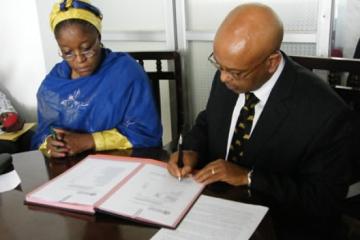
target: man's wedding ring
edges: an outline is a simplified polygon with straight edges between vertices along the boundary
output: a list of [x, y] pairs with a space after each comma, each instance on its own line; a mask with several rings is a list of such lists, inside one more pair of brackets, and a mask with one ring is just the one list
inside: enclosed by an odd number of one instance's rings
[[211, 170], [212, 175], [216, 174], [215, 173], [215, 171], [213, 167]]

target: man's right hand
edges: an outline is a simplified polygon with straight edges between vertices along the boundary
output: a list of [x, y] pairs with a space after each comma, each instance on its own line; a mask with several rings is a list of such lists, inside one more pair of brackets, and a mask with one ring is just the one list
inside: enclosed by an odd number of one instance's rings
[[178, 161], [178, 152], [173, 153], [170, 157], [170, 159], [168, 163], [167, 168], [170, 174], [177, 178], [181, 178], [186, 177], [190, 174], [191, 174], [196, 165], [198, 161], [198, 155], [196, 152], [192, 151], [188, 151], [184, 150], [183, 153], [183, 167], [179, 168], [177, 163]]

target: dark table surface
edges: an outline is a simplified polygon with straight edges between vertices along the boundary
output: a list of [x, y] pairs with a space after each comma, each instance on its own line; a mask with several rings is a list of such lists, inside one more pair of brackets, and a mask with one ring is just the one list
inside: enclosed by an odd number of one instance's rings
[[[65, 159], [47, 159], [38, 151], [31, 151], [13, 155], [13, 164], [22, 181], [21, 185], [18, 189], [0, 194], [0, 240], [15, 239], [58, 240], [71, 239], [105, 239], [109, 240], [114, 239], [129, 239], [133, 240], [150, 239], [160, 228], [136, 223], [126, 220], [97, 213], [95, 216], [75, 213], [67, 211], [24, 204], [25, 195], [72, 166], [85, 156], [74, 157]], [[256, 202], [253, 196], [249, 196], [247, 189], [230, 187], [224, 184], [215, 184], [204, 189], [204, 194], [244, 202]], [[137, 157], [143, 157], [164, 160], [168, 159], [169, 155], [166, 151], [159, 149], [138, 149], [140, 150], [108, 152], [107, 154]], [[251, 239], [275, 239], [270, 216], [267, 214], [258, 227]]]

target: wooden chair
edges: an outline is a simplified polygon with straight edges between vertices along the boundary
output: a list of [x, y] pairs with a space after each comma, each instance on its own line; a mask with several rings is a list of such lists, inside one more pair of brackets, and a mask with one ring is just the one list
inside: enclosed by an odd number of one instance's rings
[[[360, 88], [352, 86], [348, 86], [346, 81], [344, 84], [343, 81], [334, 81], [333, 77], [336, 75], [339, 77], [345, 72], [351, 74], [360, 74], [360, 59], [329, 58], [314, 57], [302, 56], [291, 56], [291, 58], [300, 64], [307, 68], [311, 70], [328, 70], [327, 78], [328, 82], [332, 87], [344, 100], [353, 110], [352, 118], [354, 130], [353, 129], [354, 139], [353, 144], [355, 145], [352, 147], [359, 150], [360, 146], [357, 146], [360, 141]], [[359, 181], [360, 179], [360, 159], [360, 151], [357, 150], [354, 157], [355, 158], [355, 169], [357, 169], [353, 177], [352, 182]]]
[[358, 84], [360, 87], [360, 82], [351, 84], [347, 81], [343, 84], [341, 79], [344, 73], [360, 75], [360, 60], [356, 59], [334, 58], [308, 57], [310, 56], [291, 56], [291, 58], [300, 64], [307, 68], [311, 70], [324, 70], [328, 71], [327, 78], [328, 83], [332, 86], [337, 93], [354, 109], [360, 111], [360, 88], [353, 86]]
[[[350, 148], [351, 151], [352, 167], [353, 174], [352, 175], [351, 183], [357, 183], [360, 179], [360, 102], [360, 82], [359, 78], [352, 77], [351, 81], [343, 75], [345, 71], [350, 76], [360, 76], [360, 60], [356, 59], [330, 58], [311, 57], [299, 56], [292, 56], [291, 58], [308, 69], [313, 70], [327, 70], [327, 81], [332, 87], [344, 100], [353, 109], [352, 114], [352, 124], [353, 128], [352, 133], [352, 140]], [[343, 221], [347, 227], [348, 239], [360, 239], [360, 195], [355, 196], [345, 200], [343, 210]]]
[[[160, 81], [169, 81], [170, 93], [171, 128], [172, 138], [177, 138], [181, 131], [184, 124], [184, 111], [183, 107], [182, 86], [181, 61], [180, 54], [175, 51], [155, 51], [153, 52], [129, 52], [129, 54], [139, 62], [139, 64], [143, 66], [149, 77], [151, 81], [154, 93], [155, 101], [159, 112], [161, 116]], [[155, 62], [155, 70], [146, 70], [145, 62], [151, 63]], [[163, 66], [162, 61], [167, 61], [168, 70], [163, 70]]]
[[[351, 73], [348, 77], [348, 82], [350, 86], [360, 87], [360, 74], [356, 74]], [[360, 38], [359, 38], [357, 43], [353, 57], [355, 59], [360, 59]]]

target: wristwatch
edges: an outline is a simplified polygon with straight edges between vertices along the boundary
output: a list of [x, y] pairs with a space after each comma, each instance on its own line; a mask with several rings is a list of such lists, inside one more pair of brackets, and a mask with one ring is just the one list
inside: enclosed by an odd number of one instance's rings
[[247, 186], [250, 187], [251, 187], [251, 179], [253, 171], [253, 169], [252, 169], [248, 172], [247, 177], [248, 182]]

